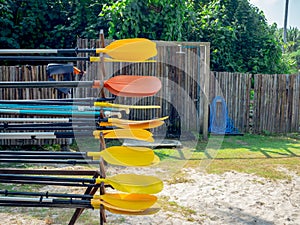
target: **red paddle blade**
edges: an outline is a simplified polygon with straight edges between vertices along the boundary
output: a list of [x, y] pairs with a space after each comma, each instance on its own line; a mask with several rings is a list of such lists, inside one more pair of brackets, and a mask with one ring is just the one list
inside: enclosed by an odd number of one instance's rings
[[158, 78], [151, 76], [145, 76], [125, 75], [119, 75], [121, 76], [116, 76], [111, 78], [104, 83], [104, 87], [108, 89], [111, 93], [118, 96], [131, 97], [142, 97], [151, 96], [157, 93], [161, 88], [161, 82]]

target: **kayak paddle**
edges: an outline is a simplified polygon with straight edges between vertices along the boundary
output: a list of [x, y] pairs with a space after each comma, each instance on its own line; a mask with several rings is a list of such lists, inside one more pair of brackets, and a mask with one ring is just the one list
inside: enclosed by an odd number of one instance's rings
[[[40, 54], [44, 53], [48, 54], [73, 53], [83, 53], [81, 52], [90, 53], [95, 53], [97, 54], [102, 53], [108, 55], [114, 59], [128, 61], [143, 61], [149, 59], [157, 54], [156, 46], [155, 42], [149, 40], [144, 38], [134, 38], [130, 39], [124, 39], [115, 41], [110, 44], [104, 48], [88, 49], [1, 49], [0, 54]], [[27, 61], [48, 60], [55, 61], [55, 56], [53, 59], [48, 57], [29, 56], [27, 57], [21, 56], [17, 57], [5, 56], [1, 56], [0, 60], [11, 60], [15, 61], [22, 60]], [[99, 58], [97, 57], [64, 57], [66, 61], [75, 60], [95, 61], [95, 58]], [[57, 57], [60, 62], [62, 57]], [[74, 58], [76, 59], [69, 59]]]
[[146, 76], [124, 75], [120, 75], [111, 78], [105, 81], [43, 81], [37, 81], [23, 82], [19, 81], [8, 82], [0, 82], [0, 88], [51, 88], [68, 87], [72, 88], [81, 87], [105, 88], [111, 93], [118, 96], [133, 97], [138, 97], [151, 96], [157, 93], [161, 88], [161, 81], [157, 78], [153, 76]]

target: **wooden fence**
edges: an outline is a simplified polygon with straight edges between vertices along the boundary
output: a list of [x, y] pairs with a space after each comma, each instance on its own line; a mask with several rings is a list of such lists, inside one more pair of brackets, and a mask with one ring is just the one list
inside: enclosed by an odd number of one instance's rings
[[210, 103], [217, 95], [224, 97], [228, 111], [228, 115], [233, 121], [235, 126], [242, 132], [249, 132], [258, 134], [265, 133], [283, 133], [300, 132], [300, 75], [273, 75], [259, 74], [255, 75], [245, 74], [212, 72], [210, 78], [209, 95]]
[[[162, 109], [144, 110], [131, 110], [129, 115], [123, 115], [124, 118], [144, 120], [157, 117], [170, 116], [165, 125], [153, 131], [157, 135], [171, 137], [181, 137], [181, 131], [197, 131], [203, 134], [203, 138], [206, 139], [208, 135], [208, 106], [209, 64], [209, 43], [169, 42], [164, 42], [158, 41], [157, 46], [158, 53], [155, 58], [155, 62], [132, 63], [122, 62], [114, 62], [104, 63], [104, 70], [100, 63], [93, 63], [85, 61], [78, 62], [77, 65], [80, 69], [87, 71], [81, 80], [108, 79], [112, 76], [123, 74], [132, 75], [147, 75], [159, 77], [162, 82], [162, 89], [154, 97], [138, 98], [132, 98], [118, 97], [115, 103], [135, 105], [160, 105]], [[43, 81], [47, 80], [45, 66], [17, 67], [10, 67], [0, 66], [1, 81]], [[53, 89], [3, 89], [0, 93], [0, 99], [34, 99], [57, 98], [57, 90]], [[73, 97], [97, 97], [99, 94], [99, 90], [79, 87], [73, 90]], [[99, 47], [99, 40], [94, 40], [78, 39], [77, 48], [94, 48]], [[7, 144], [12, 142], [2, 141], [0, 144]], [[86, 56], [83, 52], [78, 56]], [[106, 45], [110, 42], [106, 40]], [[110, 94], [106, 92], [107, 97]]]
[[[87, 73], [84, 79], [88, 80], [95, 79], [107, 79], [112, 76], [123, 74], [134, 75], [148, 75], [158, 77], [162, 82], [162, 89], [154, 97], [140, 98], [130, 98], [118, 97], [116, 103], [135, 105], [161, 105], [161, 110], [132, 110], [128, 116], [131, 119], [149, 119], [168, 115], [170, 117], [167, 121], [166, 126], [153, 131], [163, 135], [162, 133], [176, 137], [181, 135], [180, 131], [198, 131], [203, 134], [204, 139], [207, 139], [208, 115], [208, 104], [209, 66], [210, 52], [209, 43], [181, 42], [170, 42], [156, 41], [158, 54], [155, 58], [155, 62], [131, 63], [121, 62], [105, 63], [105, 74], [99, 64], [84, 62], [79, 62], [78, 66], [85, 69]], [[78, 39], [77, 46], [80, 48], [94, 48], [99, 47], [98, 40]], [[92, 93], [86, 93], [82, 90], [76, 92], [76, 97], [82, 97]]]
[[250, 101], [251, 79], [251, 75], [249, 74], [230, 73], [224, 72], [211, 72], [210, 78], [209, 93], [209, 99], [211, 103], [216, 96], [220, 96], [224, 98], [226, 103], [228, 112], [228, 116], [232, 119], [236, 128], [241, 132], [250, 132]]
[[[198, 131], [203, 134], [203, 138], [207, 138], [209, 115], [208, 108], [210, 102], [217, 96], [221, 96], [225, 99], [228, 111], [228, 115], [233, 121], [236, 128], [245, 133], [250, 132], [259, 134], [267, 132], [272, 133], [280, 133], [299, 132], [300, 120], [300, 75], [257, 75], [221, 72], [209, 72], [209, 43], [157, 42], [158, 54], [155, 58], [156, 62], [136, 63], [115, 62], [105, 63], [103, 68], [100, 63], [78, 62], [77, 66], [87, 72], [81, 80], [108, 79], [112, 76], [123, 74], [157, 76], [162, 82], [162, 89], [154, 97], [138, 98], [132, 98], [118, 97], [115, 103], [135, 105], [160, 105], [162, 109], [144, 110], [131, 110], [130, 115], [122, 115], [131, 119], [150, 119], [169, 115], [166, 126], [154, 130], [155, 134], [177, 137], [181, 135], [181, 131]], [[0, 66], [1, 81], [47, 81], [46, 66]], [[56, 89], [49, 88], [45, 89], [19, 89], [0, 89], [0, 99], [33, 99], [64, 98]], [[73, 97], [95, 97], [99, 94], [99, 90], [79, 87], [73, 90]], [[99, 42], [95, 40], [78, 39], [77, 48], [92, 48], [99, 47]], [[8, 141], [0, 141], [0, 144], [12, 144]], [[49, 145], [58, 142], [48, 141]], [[66, 143], [65, 139], [58, 143]], [[111, 95], [106, 91], [107, 96]]]
[[262, 133], [266, 132], [271, 133], [282, 133], [299, 132], [300, 122], [300, 75], [258, 75], [254, 75], [254, 90], [253, 113], [253, 133]]
[[[46, 66], [43, 65], [39, 66], [28, 66], [25, 65], [21, 66], [0, 66], [0, 81], [44, 81], [48, 80], [46, 72]], [[66, 95], [53, 88], [42, 88], [44, 89], [35, 88], [31, 89], [27, 88], [0, 88], [0, 100], [8, 100], [31, 99], [48, 99], [63, 98], [67, 97]], [[60, 139], [56, 140], [0, 140], [0, 145], [43, 145], [50, 144], [48, 145], [57, 144], [66, 145], [70, 142], [66, 139]], [[29, 116], [21, 115], [23, 116], [15, 115], [0, 115], [2, 117], [19, 117], [23, 118], [28, 117], [39, 117], [37, 116]]]

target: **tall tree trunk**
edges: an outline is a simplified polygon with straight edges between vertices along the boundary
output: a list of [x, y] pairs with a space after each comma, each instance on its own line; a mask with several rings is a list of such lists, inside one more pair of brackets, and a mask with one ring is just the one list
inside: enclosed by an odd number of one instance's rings
[[284, 21], [283, 38], [284, 43], [288, 42], [287, 41], [287, 28], [288, 12], [289, 0], [286, 0], [285, 9]]

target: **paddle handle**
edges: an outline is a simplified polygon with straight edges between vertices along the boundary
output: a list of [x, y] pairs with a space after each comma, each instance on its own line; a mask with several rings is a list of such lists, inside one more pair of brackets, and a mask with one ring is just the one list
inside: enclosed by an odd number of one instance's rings
[[114, 108], [121, 108], [125, 110], [126, 114], [129, 114], [130, 110], [129, 111], [130, 106], [118, 104], [111, 103], [105, 102], [96, 102], [95, 101], [94, 106], [101, 107], [109, 107], [107, 106]]
[[92, 159], [95, 160], [99, 160], [102, 155], [101, 152], [87, 152], [87, 156], [90, 157], [94, 158]]

